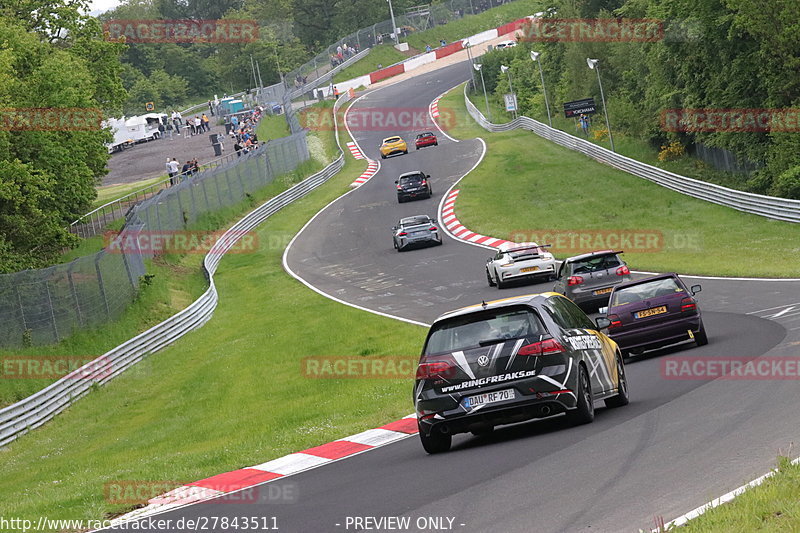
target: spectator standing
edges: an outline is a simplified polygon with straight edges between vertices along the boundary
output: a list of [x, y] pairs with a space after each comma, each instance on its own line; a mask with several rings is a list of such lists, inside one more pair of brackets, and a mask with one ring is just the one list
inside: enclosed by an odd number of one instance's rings
[[174, 172], [172, 169], [171, 163], [171, 159], [168, 157], [166, 161], [166, 168], [168, 176], [170, 179], [170, 183], [171, 185], [174, 177]]
[[177, 160], [173, 158], [168, 165], [170, 169], [170, 184], [171, 186], [176, 184], [178, 180], [177, 179], [178, 174], [179, 170], [179, 164]]
[[200, 170], [199, 167], [198, 161], [196, 158], [191, 161], [191, 174], [193, 175], [198, 174]]
[[207, 105], [208, 105], [210, 115], [212, 116], [216, 116], [214, 114], [213, 105], [211, 101], [212, 100], [209, 100]]
[[210, 120], [206, 114], [202, 114], [202, 119], [203, 127], [206, 132], [210, 131]]
[[191, 162], [187, 160], [184, 164], [181, 170], [181, 178], [184, 179], [188, 177], [190, 175], [191, 171]]

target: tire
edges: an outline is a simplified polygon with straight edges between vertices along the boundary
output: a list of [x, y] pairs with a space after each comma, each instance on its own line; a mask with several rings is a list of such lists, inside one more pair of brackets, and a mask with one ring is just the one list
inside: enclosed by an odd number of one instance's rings
[[405, 155], [407, 155], [408, 154], [408, 150], [407, 149], [402, 153]]
[[381, 158], [384, 159], [386, 159], [386, 156], [383, 154], [381, 154]]
[[398, 203], [404, 203], [404, 200], [400, 197], [398, 195]]
[[568, 411], [566, 415], [567, 419], [571, 425], [581, 425], [591, 423], [594, 419], [594, 407], [592, 398], [591, 385], [588, 373], [583, 365], [579, 365], [578, 385], [577, 396], [577, 405], [576, 409]]
[[434, 146], [438, 146], [438, 141], [434, 143]]
[[499, 290], [502, 289], [506, 288], [507, 285], [501, 280], [499, 276], [498, 277], [496, 281], [496, 285]]
[[703, 346], [708, 344], [708, 340], [706, 331], [704, 325], [701, 321], [699, 330], [694, 335], [696, 346]]
[[604, 401], [606, 408], [615, 408], [624, 406], [629, 404], [629, 395], [624, 365], [622, 359], [622, 355], [618, 353], [616, 358], [618, 375], [618, 387], [619, 391], [618, 394], [610, 398], [608, 398]]
[[452, 436], [449, 434], [444, 434], [438, 431], [432, 432], [430, 436], [425, 436], [424, 432], [420, 429], [419, 436], [423, 447], [428, 454], [434, 454], [446, 452], [450, 449], [452, 441]]
[[418, 152], [419, 148], [417, 145], [415, 148]]
[[490, 287], [494, 287], [496, 284], [492, 278], [489, 272], [488, 267], [486, 270], [486, 273], [488, 284]]

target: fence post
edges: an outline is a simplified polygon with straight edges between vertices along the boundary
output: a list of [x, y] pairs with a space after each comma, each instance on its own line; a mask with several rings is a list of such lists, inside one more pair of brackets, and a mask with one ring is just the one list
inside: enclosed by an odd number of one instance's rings
[[53, 330], [55, 337], [57, 343], [60, 339], [56, 322], [53, 306], [50, 289], [49, 288], [49, 280], [45, 279], [45, 286], [48, 299], [48, 305], [50, 310], [50, 314]]
[[24, 313], [24, 311], [19, 288], [19, 285], [15, 285], [15, 289], [17, 296], [18, 304], [21, 318], [23, 327], [23, 332], [28, 330]]
[[78, 324], [82, 327], [85, 325], [80, 307], [80, 305], [76, 290], [72, 273], [73, 273], [73, 269], [79, 259], [74, 259], [69, 265], [67, 272], [68, 282], [70, 287], [70, 291], [72, 295], [75, 308], [78, 319]]
[[107, 315], [107, 317], [110, 317], [110, 309], [105, 289], [101, 271], [99, 266], [99, 262], [105, 252], [101, 252], [97, 253], [94, 260], [95, 267], [99, 288], [101, 294]]

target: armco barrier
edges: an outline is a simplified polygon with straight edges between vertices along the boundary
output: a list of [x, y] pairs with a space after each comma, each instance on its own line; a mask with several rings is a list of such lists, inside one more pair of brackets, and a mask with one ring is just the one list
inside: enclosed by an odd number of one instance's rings
[[[344, 166], [344, 154], [338, 140], [338, 125], [335, 121], [335, 132], [340, 153], [337, 159], [320, 172], [306, 179], [268, 201], [247, 215], [225, 232], [204, 258], [203, 264], [209, 283], [207, 291], [188, 307], [164, 321], [115, 348], [77, 370], [73, 375], [88, 373], [93, 377], [82, 378], [64, 377], [27, 398], [0, 410], [0, 446], [6, 445], [25, 433], [42, 425], [82, 396], [88, 393], [95, 384], [105, 384], [148, 355], [170, 344], [189, 332], [200, 327], [210, 319], [217, 304], [218, 296], [214, 281], [214, 274], [224, 254], [235, 245], [242, 235], [256, 227], [270, 216], [295, 200], [301, 198], [336, 174]], [[340, 105], [349, 99], [346, 92], [334, 105], [333, 114], [337, 112]]]
[[567, 148], [580, 152], [596, 160], [686, 195], [760, 216], [789, 222], [800, 223], [800, 200], [796, 200], [762, 195], [736, 190], [679, 175], [635, 160], [616, 153], [585, 140], [550, 127], [526, 116], [521, 116], [505, 124], [490, 123], [468, 98], [466, 84], [464, 90], [465, 104], [469, 113], [481, 127], [489, 131], [498, 132], [520, 129], [529, 130], [542, 137]]

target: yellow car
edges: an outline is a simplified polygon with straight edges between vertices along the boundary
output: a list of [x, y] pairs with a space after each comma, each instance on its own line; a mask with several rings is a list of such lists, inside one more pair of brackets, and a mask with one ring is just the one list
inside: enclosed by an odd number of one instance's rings
[[385, 159], [387, 156], [398, 153], [408, 154], [407, 143], [399, 136], [395, 136], [384, 139], [380, 147], [381, 158]]

